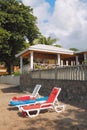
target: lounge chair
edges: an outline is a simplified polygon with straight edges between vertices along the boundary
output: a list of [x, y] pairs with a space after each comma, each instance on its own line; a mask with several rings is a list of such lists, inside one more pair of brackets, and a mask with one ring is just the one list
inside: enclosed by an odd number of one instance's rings
[[22, 100], [24, 101], [19, 100], [21, 101], [15, 100], [11, 100], [9, 104], [12, 106], [18, 107], [19, 108], [21, 106], [29, 105], [37, 103], [45, 102], [48, 98], [48, 96], [44, 96], [46, 97], [41, 97], [36, 99], [30, 100], [32, 99], [28, 100]]
[[[62, 112], [64, 109], [64, 105], [59, 105], [59, 103], [57, 99], [58, 96], [61, 90], [61, 88], [54, 87], [48, 98], [48, 100], [43, 103], [36, 103], [32, 105], [28, 105], [26, 106], [20, 107], [20, 111], [21, 110], [23, 115], [28, 115], [29, 117], [33, 117], [38, 116], [41, 110], [49, 109], [49, 108], [53, 109], [57, 112]], [[31, 112], [34, 112], [32, 115]]]
[[26, 95], [18, 97], [14, 97], [9, 101], [22, 101], [26, 100], [35, 99], [39, 97], [39, 93], [38, 93], [41, 87], [41, 85], [39, 84], [37, 84], [34, 89], [31, 95]]

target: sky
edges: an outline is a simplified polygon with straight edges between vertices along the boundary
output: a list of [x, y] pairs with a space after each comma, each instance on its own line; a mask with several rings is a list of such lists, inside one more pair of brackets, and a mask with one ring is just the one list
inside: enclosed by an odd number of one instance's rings
[[80, 50], [87, 50], [87, 0], [22, 0], [24, 4], [28, 6], [28, 5], [32, 7], [33, 9], [33, 13], [37, 18], [37, 25], [40, 31], [43, 35], [47, 37], [50, 36], [53, 38], [57, 38], [58, 39], [57, 44], [60, 44], [62, 47], [67, 49], [72, 48], [76, 48]]

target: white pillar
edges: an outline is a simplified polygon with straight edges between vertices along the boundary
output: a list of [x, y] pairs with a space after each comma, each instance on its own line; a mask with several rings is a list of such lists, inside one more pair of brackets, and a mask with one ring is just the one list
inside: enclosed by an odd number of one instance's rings
[[68, 66], [68, 59], [66, 62], [66, 66]]
[[60, 65], [61, 58], [60, 60], [60, 54], [58, 54], [57, 57], [57, 63], [60, 67], [61, 63]]
[[30, 54], [30, 69], [33, 69], [33, 51], [31, 51]]
[[73, 61], [71, 61], [71, 66], [73, 66]]
[[62, 67], [63, 65], [63, 61], [62, 59], [60, 64], [61, 64]]
[[78, 56], [76, 56], [76, 65], [80, 64], [79, 63], [78, 60]]
[[84, 54], [84, 60], [87, 60], [87, 54]]
[[23, 64], [23, 59], [21, 55], [20, 60], [20, 74], [22, 74]]

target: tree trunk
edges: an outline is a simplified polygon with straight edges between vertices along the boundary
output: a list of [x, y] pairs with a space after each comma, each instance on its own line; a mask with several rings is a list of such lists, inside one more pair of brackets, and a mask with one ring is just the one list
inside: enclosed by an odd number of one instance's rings
[[10, 63], [5, 66], [7, 66], [7, 70], [8, 74], [13, 74], [14, 72], [14, 68], [13, 64], [10, 64]]

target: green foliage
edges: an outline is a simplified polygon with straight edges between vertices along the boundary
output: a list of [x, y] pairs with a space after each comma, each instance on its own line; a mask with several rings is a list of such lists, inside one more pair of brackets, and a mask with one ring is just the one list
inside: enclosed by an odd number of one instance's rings
[[[24, 4], [19, 2], [15, 0], [0, 0], [0, 61], [4, 61], [9, 70], [10, 70], [10, 66], [15, 65], [15, 61], [17, 63], [15, 56], [15, 55], [24, 49], [28, 46], [28, 44], [30, 45], [34, 39], [38, 37], [40, 33], [39, 34], [39, 29], [37, 28], [36, 23], [37, 18], [34, 16], [33, 15], [33, 9], [31, 7], [25, 6], [24, 5]], [[26, 39], [28, 39], [29, 43], [26, 43]]]
[[20, 75], [20, 73], [21, 72], [17, 71], [12, 74], [16, 76]]
[[35, 45], [36, 44], [40, 44], [51, 45], [57, 41], [57, 39], [55, 38], [52, 39], [51, 37], [46, 38], [45, 36], [40, 36], [39, 38], [35, 39], [34, 38], [33, 44]]
[[69, 50], [75, 51], [75, 52], [80, 50], [76, 48], [69, 48]]
[[84, 60], [83, 63], [85, 65], [87, 65], [87, 60]]
[[63, 47], [59, 44], [55, 44], [54, 46], [61, 48]]

